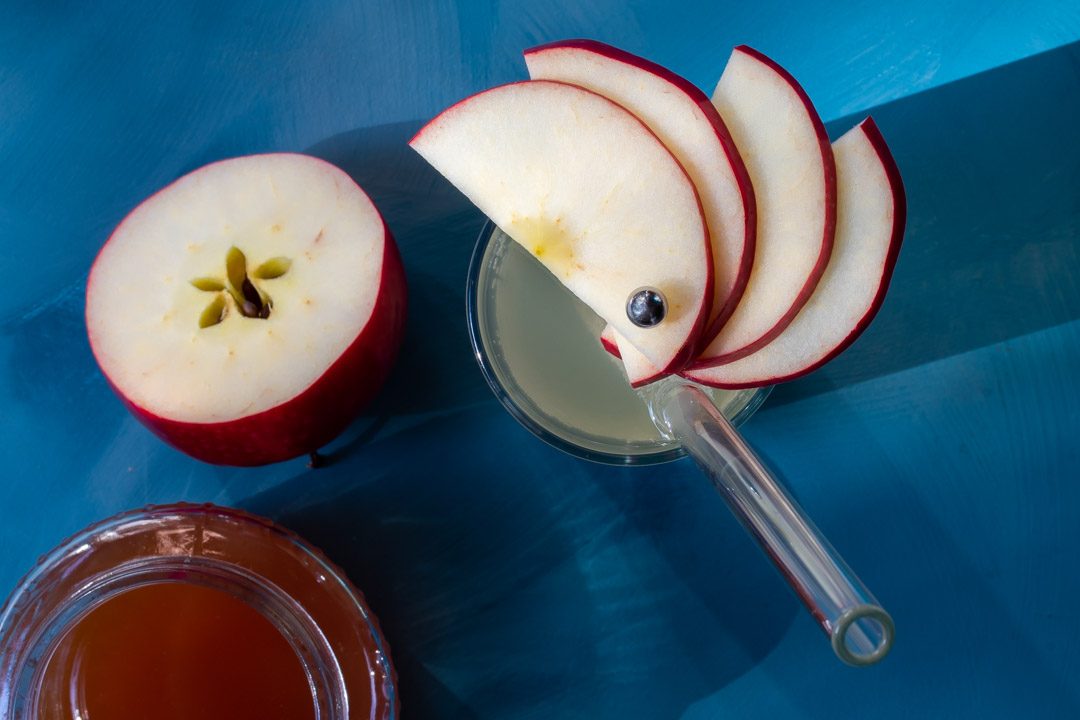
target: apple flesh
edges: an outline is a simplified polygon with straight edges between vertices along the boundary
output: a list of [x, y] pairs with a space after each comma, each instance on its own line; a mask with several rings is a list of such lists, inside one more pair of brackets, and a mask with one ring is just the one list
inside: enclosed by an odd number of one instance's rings
[[[463, 100], [431, 120], [409, 144], [485, 213], [492, 221], [549, 269], [563, 284], [645, 355], [657, 367], [665, 370], [683, 368], [693, 356], [707, 319], [713, 282], [709, 235], [698, 195], [685, 171], [654, 133], [626, 109], [596, 93], [567, 83], [537, 80], [496, 87]], [[667, 315], [660, 324], [646, 328], [638, 327], [627, 317], [626, 302], [641, 287], [657, 288], [667, 300]]]
[[643, 122], [664, 144], [684, 168], [698, 191], [711, 241], [714, 283], [709, 322], [703, 338], [711, 339], [732, 313], [748, 281], [754, 253], [755, 229], [755, 206], [751, 182], [739, 153], [715, 106], [699, 88], [671, 71], [652, 62], [600, 42], [589, 40], [565, 40], [524, 51], [524, 57], [531, 78], [561, 81], [591, 90], [621, 105]]
[[198, 459], [217, 464], [260, 465], [314, 452], [339, 434], [380, 389], [396, 357], [403, 334], [406, 309], [406, 282], [401, 260], [391, 234], [368, 196], [342, 170], [315, 158], [290, 153], [237, 158], [214, 163], [186, 175], [142, 203], [115, 229], [95, 260], [87, 286], [86, 324], [93, 353], [108, 381], [134, 415], [165, 441]]
[[835, 165], [825, 128], [808, 97], [792, 76], [772, 60], [745, 45], [734, 49], [712, 98], [742, 155], [752, 183], [757, 205], [757, 243], [749, 282], [734, 312], [694, 363], [694, 367], [727, 363], [761, 348], [782, 332], [809, 298], [827, 264], [833, 241], [836, 213]]
[[731, 363], [684, 373], [690, 379], [713, 386], [732, 389], [759, 386], [793, 379], [819, 368], [848, 347], [870, 323], [883, 301], [902, 242], [906, 216], [906, 199], [899, 171], [876, 125], [869, 118], [833, 143], [837, 176], [838, 218], [833, 250], [827, 269], [805, 306], [780, 335], [754, 353]]

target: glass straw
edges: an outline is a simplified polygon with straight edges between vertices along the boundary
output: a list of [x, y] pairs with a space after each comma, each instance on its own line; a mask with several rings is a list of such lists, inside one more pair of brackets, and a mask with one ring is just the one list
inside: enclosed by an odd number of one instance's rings
[[710, 479], [741, 523], [757, 540], [826, 633], [838, 658], [851, 665], [864, 666], [878, 662], [889, 652], [895, 631], [892, 619], [730, 423], [697, 385], [677, 378], [669, 378], [641, 389], [655, 423], [663, 434], [679, 441]]

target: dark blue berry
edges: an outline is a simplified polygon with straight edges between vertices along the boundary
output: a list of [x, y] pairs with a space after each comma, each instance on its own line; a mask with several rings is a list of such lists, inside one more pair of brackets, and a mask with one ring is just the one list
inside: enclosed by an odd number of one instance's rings
[[666, 300], [660, 291], [654, 288], [644, 287], [633, 292], [627, 301], [626, 310], [629, 320], [636, 326], [646, 328], [658, 325], [664, 318], [666, 314]]

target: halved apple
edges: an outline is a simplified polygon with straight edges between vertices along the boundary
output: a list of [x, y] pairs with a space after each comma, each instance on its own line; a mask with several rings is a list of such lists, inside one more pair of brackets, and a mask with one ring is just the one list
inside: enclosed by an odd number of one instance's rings
[[754, 254], [755, 228], [755, 205], [750, 179], [737, 149], [715, 106], [699, 88], [662, 66], [600, 42], [580, 39], [557, 42], [526, 50], [524, 56], [531, 78], [565, 82], [592, 90], [626, 108], [652, 130], [685, 169], [699, 194], [712, 244], [714, 287], [708, 324], [702, 341], [709, 342], [733, 311], [747, 283]]
[[815, 290], [803, 308], [781, 334], [751, 355], [719, 366], [685, 372], [688, 378], [706, 384], [724, 388], [752, 387], [789, 380], [815, 370], [847, 348], [870, 323], [883, 301], [902, 241], [906, 216], [906, 201], [900, 174], [884, 140], [874, 122], [869, 118], [833, 143], [837, 177], [838, 219], [831, 259]]
[[836, 213], [835, 166], [827, 134], [809, 98], [792, 76], [772, 60], [747, 46], [734, 49], [712, 98], [740, 151], [753, 184], [757, 208], [757, 233], [756, 254], [746, 289], [730, 318], [693, 364], [696, 368], [732, 361], [761, 348], [782, 332], [806, 302], [825, 268], [832, 247]]
[[166, 441], [197, 458], [219, 464], [258, 465], [313, 452], [339, 434], [379, 389], [389, 372], [402, 338], [406, 307], [405, 275], [394, 241], [372, 201], [343, 171], [321, 160], [303, 155], [276, 154], [237, 158], [214, 163], [186, 175], [142, 203], [116, 228], [93, 264], [87, 287], [86, 323], [93, 353], [109, 382], [135, 416]]
[[[692, 358], [707, 318], [713, 282], [709, 235], [695, 188], [679, 162], [638, 118], [612, 101], [586, 89], [564, 83], [535, 80], [496, 87], [463, 100], [430, 121], [409, 144], [508, 234], [555, 274], [559, 280], [662, 370], [682, 368]], [[662, 323], [644, 329], [633, 324], [627, 316], [627, 300], [642, 286], [657, 288], [666, 299], [667, 313]]]

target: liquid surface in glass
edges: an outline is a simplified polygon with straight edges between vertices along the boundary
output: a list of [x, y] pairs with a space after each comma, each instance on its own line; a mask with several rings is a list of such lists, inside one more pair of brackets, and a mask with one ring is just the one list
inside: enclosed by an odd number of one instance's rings
[[[496, 228], [484, 253], [476, 280], [476, 321], [490, 371], [521, 414], [544, 431], [577, 448], [623, 458], [623, 462], [641, 461], [658, 454], [672, 456], [679, 451], [677, 444], [662, 437], [649, 415], [646, 403], [629, 385], [619, 360], [603, 349], [598, 339], [604, 323], [525, 250]], [[708, 394], [729, 418], [737, 414], [758, 394], [758, 390], [723, 391], [709, 389]], [[618, 457], [596, 458], [619, 462]]]
[[127, 590], [101, 604], [74, 625], [63, 637], [45, 668], [48, 678], [38, 703], [40, 720], [146, 720], [215, 719], [250, 720], [270, 718], [315, 719], [314, 701], [302, 664], [287, 640], [267, 618], [246, 603], [222, 591], [187, 583], [158, 583]]

